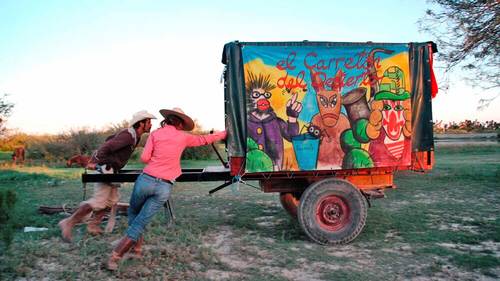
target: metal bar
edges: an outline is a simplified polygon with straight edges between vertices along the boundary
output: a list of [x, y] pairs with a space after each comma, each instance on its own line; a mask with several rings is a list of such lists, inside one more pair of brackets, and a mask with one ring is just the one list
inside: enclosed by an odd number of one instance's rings
[[229, 182], [225, 182], [225, 183], [209, 191], [209, 195], [210, 195], [216, 192], [221, 189], [226, 187], [232, 184], [232, 183], [230, 180]]
[[228, 162], [224, 161], [220, 154], [215, 146], [215, 145], [213, 142], [211, 145], [215, 152], [222, 164], [225, 168], [228, 168], [229, 166]]
[[173, 209], [171, 205], [170, 198], [164, 203], [164, 206], [165, 216], [168, 217], [167, 226], [167, 228], [171, 226], [175, 223], [175, 216], [173, 212]]
[[[382, 168], [355, 169], [347, 170], [302, 171], [283, 171], [273, 172], [251, 173], [244, 174], [241, 179], [244, 180], [259, 180], [282, 179], [294, 180], [304, 178], [311, 179], [316, 178], [333, 177], [359, 176], [392, 175], [396, 169], [393, 167], [386, 167]], [[230, 181], [232, 178], [228, 169], [210, 169], [208, 167], [205, 169], [183, 169], [181, 175], [175, 180], [178, 182], [217, 181]], [[118, 174], [110, 174], [86, 173], [82, 174], [82, 182], [135, 182], [136, 178], [141, 174], [142, 170], [122, 170]]]
[[[202, 169], [183, 169], [183, 173], [176, 180], [176, 182], [185, 182], [208, 181], [226, 181], [232, 178], [231, 177], [228, 170], [214, 171], [207, 172]], [[120, 171], [120, 173], [114, 174], [106, 174], [92, 173], [82, 174], [82, 182], [86, 183], [91, 182], [135, 182], [135, 181], [142, 171], [136, 170], [132, 171]]]
[[172, 221], [175, 222], [175, 215], [173, 211], [173, 208], [172, 203], [170, 198], [167, 202], [167, 206], [169, 211], [172, 218]]

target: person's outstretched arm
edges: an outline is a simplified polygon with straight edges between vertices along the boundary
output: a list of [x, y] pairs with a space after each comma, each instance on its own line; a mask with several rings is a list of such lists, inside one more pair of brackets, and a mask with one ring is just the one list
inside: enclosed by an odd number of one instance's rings
[[225, 139], [227, 135], [226, 131], [220, 131], [222, 132], [217, 132], [213, 134], [201, 135], [194, 135], [187, 133], [185, 133], [186, 139], [186, 145], [187, 147], [191, 147], [207, 145], [220, 140]]

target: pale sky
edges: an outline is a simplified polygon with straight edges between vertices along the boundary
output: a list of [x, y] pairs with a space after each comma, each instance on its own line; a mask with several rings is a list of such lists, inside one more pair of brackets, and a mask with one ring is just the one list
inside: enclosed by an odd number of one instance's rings
[[[424, 1], [395, 0], [391, 1], [291, 1], [217, 1], [127, 1], [38, 1], [0, 0], [0, 95], [7, 92], [9, 101], [15, 103], [13, 114], [8, 118], [7, 127], [29, 133], [59, 133], [84, 127], [100, 129], [107, 125], [129, 119], [134, 112], [145, 109], [160, 117], [159, 109], [180, 107], [206, 129], [215, 128], [224, 129], [223, 88], [220, 79], [223, 68], [221, 57], [223, 45], [231, 41], [311, 41], [394, 42], [398, 43], [433, 41], [430, 35], [418, 32], [417, 20], [423, 16], [428, 4]], [[476, 111], [480, 90], [471, 88], [453, 76], [449, 93], [440, 93], [433, 101], [434, 120], [457, 121], [468, 119], [500, 121], [499, 98], [487, 109], [480, 112]]]

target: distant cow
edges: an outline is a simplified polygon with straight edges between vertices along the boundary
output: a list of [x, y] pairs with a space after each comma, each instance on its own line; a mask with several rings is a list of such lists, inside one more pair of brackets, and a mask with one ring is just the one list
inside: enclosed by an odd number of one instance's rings
[[13, 164], [16, 164], [21, 163], [19, 164], [24, 164], [25, 156], [25, 148], [23, 147], [16, 147], [13, 152], [12, 154], [12, 158]]
[[67, 167], [72, 167], [73, 164], [76, 164], [81, 167], [86, 167], [90, 159], [90, 156], [83, 155], [79, 155], [79, 154], [73, 156], [67, 160]]

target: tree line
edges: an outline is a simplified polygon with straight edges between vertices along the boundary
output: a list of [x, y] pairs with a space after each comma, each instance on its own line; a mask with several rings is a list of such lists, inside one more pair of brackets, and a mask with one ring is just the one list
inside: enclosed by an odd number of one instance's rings
[[[126, 128], [127, 124], [125, 121], [102, 130], [76, 129], [63, 133], [52, 135], [32, 135], [20, 132], [6, 133], [0, 136], [0, 151], [12, 151], [18, 147], [24, 147], [26, 151], [26, 160], [40, 160], [48, 162], [57, 162], [64, 161], [75, 155], [90, 155], [104, 142], [106, 138], [122, 129]], [[208, 146], [201, 147], [187, 148], [182, 155], [182, 159], [200, 160], [217, 159], [212, 147]], [[148, 134], [145, 134], [141, 139], [138, 147], [132, 156], [131, 161], [138, 161], [142, 148], [145, 144]], [[201, 134], [208, 133], [198, 124], [192, 133], [197, 134]]]
[[477, 120], [471, 120], [467, 119], [459, 122], [454, 121], [446, 123], [442, 121], [444, 120], [439, 120], [435, 122], [433, 128], [434, 132], [441, 133], [453, 131], [458, 132], [489, 132], [498, 132], [500, 129], [500, 123], [493, 120], [485, 121], [482, 122]]

